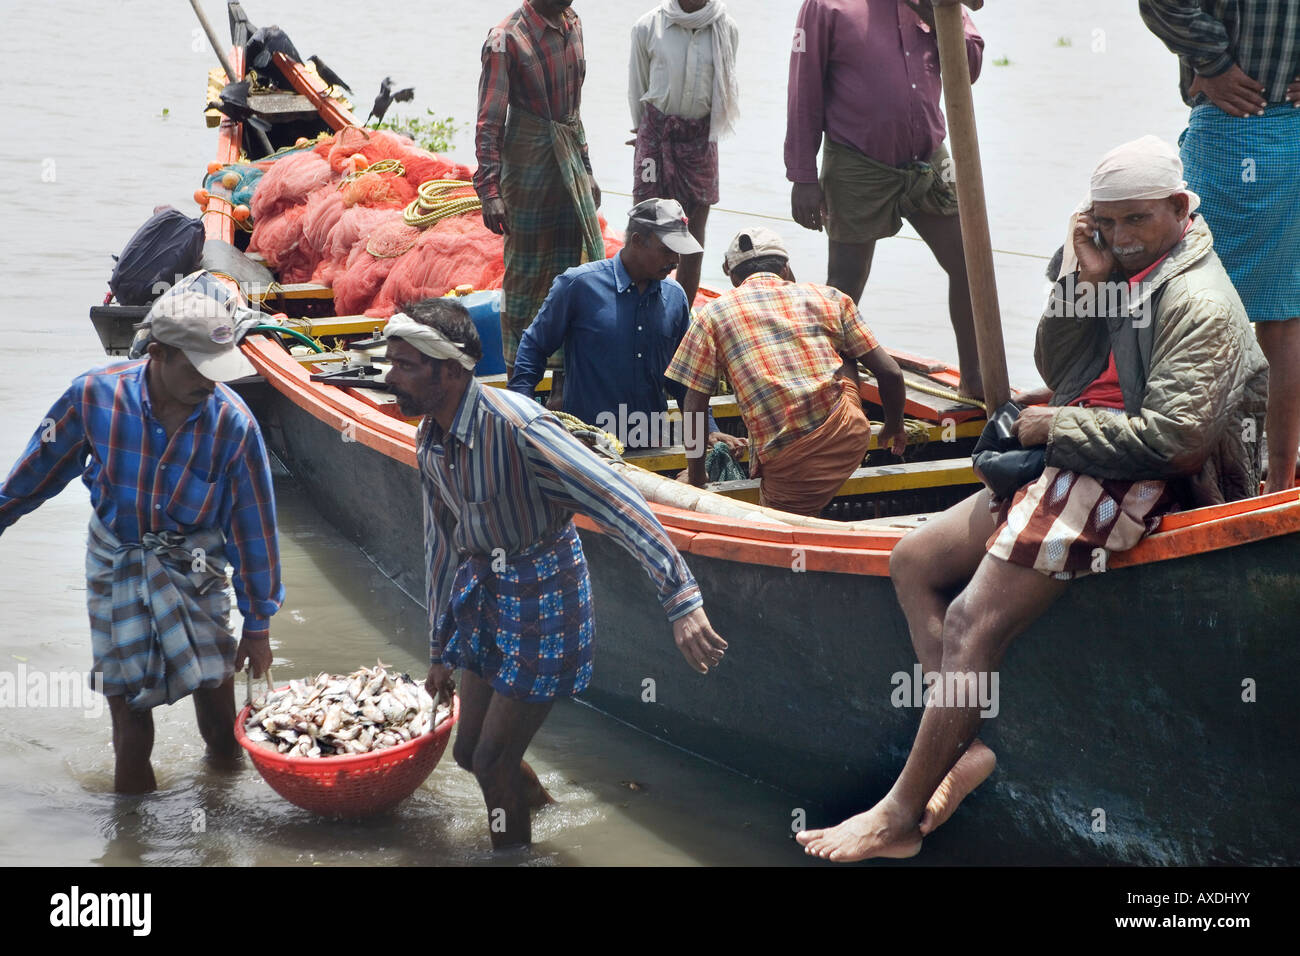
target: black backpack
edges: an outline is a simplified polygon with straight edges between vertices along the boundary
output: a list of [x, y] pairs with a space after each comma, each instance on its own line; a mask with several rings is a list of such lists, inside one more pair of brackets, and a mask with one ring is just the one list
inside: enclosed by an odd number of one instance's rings
[[117, 259], [109, 285], [118, 304], [132, 306], [148, 305], [178, 279], [198, 269], [203, 252], [205, 229], [200, 219], [189, 217], [171, 207], [164, 207], [152, 215], [132, 236]]

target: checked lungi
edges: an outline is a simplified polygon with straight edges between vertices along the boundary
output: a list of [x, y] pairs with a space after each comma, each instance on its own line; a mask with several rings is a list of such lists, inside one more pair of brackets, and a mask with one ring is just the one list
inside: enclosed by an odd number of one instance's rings
[[987, 543], [988, 554], [1061, 580], [1068, 580], [1106, 569], [1107, 555], [1129, 550], [1157, 528], [1162, 515], [1172, 509], [1175, 499], [1164, 480], [1113, 480], [1097, 478], [1048, 466], [1039, 478], [1019, 489], [1010, 503], [995, 500], [992, 504], [1001, 521]]
[[1300, 316], [1300, 110], [1286, 103], [1267, 108], [1262, 116], [1232, 117], [1211, 104], [1194, 106], [1179, 142], [1188, 187], [1200, 195], [1202, 203], [1199, 209], [1214, 236], [1214, 247], [1253, 322], [1284, 320]]
[[[516, 555], [503, 558], [469, 554], [460, 565], [451, 587], [449, 605], [440, 618], [437, 634], [444, 662], [451, 667], [462, 667], [478, 675], [504, 696], [531, 702], [543, 702], [580, 693], [590, 684], [594, 651], [594, 621], [589, 575], [578, 535], [571, 519], [560, 531]], [[494, 571], [494, 561], [505, 565]]]
[[711, 117], [692, 119], [665, 114], [649, 103], [644, 103], [642, 120], [638, 128], [634, 158], [634, 204], [652, 198], [675, 199], [689, 213], [697, 205], [713, 205], [719, 201], [718, 152], [716, 141], [710, 141]]
[[92, 512], [86, 562], [88, 605], [92, 635], [93, 673], [102, 675], [102, 686], [94, 688], [109, 696], [125, 696], [131, 710], [145, 710], [180, 700], [197, 689], [220, 686], [233, 674], [237, 643], [229, 622], [231, 594], [224, 568], [225, 538], [219, 529], [203, 529], [186, 535], [172, 530], [144, 534], [140, 543], [124, 543]]
[[[582, 159], [583, 128], [576, 118], [561, 123], [546, 119], [512, 105], [509, 110], [502, 156], [501, 194], [506, 210], [508, 232], [504, 239], [504, 270], [501, 318], [503, 350], [506, 365], [513, 365], [520, 338], [540, 309], [556, 276], [574, 266], [606, 257], [589, 178]], [[562, 349], [550, 357], [551, 368], [563, 368]]]

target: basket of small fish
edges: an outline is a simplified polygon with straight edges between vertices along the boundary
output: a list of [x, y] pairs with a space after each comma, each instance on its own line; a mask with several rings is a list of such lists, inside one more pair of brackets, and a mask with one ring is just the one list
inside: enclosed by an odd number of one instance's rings
[[345, 676], [321, 674], [313, 680], [291, 681], [287, 687], [271, 690], [259, 698], [251, 699], [236, 719], [235, 736], [263, 777], [278, 794], [297, 806], [327, 816], [358, 817], [387, 811], [412, 794], [432, 772], [445, 750], [460, 709], [458, 699], [437, 702], [407, 674], [393, 674], [381, 663]]

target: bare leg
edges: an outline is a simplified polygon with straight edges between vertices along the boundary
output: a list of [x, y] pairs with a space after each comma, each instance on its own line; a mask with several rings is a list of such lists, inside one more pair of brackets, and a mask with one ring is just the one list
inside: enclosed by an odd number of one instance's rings
[[213, 764], [224, 769], [237, 769], [241, 764], [242, 751], [235, 739], [233, 731], [236, 716], [233, 673], [224, 683], [214, 688], [198, 688], [193, 695], [196, 718], [199, 731], [207, 746], [207, 758]]
[[[489, 684], [476, 674], [462, 669], [459, 693], [461, 707], [453, 753], [456, 763], [467, 771], [474, 772], [474, 756], [479, 743], [483, 725], [495, 693]], [[536, 809], [555, 801], [545, 789], [528, 763], [520, 760], [520, 774], [525, 792], [525, 801], [530, 808]]]
[[1263, 493], [1286, 490], [1294, 486], [1297, 450], [1300, 445], [1300, 316], [1286, 320], [1255, 323], [1257, 338], [1269, 364], [1269, 391], [1265, 425], [1268, 443], [1268, 474]]
[[134, 794], [150, 792], [157, 789], [156, 779], [151, 766], [150, 758], [154, 741], [154, 725], [151, 711], [133, 711], [127, 705], [125, 696], [108, 696], [113, 729], [113, 743], [115, 755], [115, 767], [114, 790], [121, 794]]
[[871, 267], [875, 245], [874, 241], [860, 244], [838, 242], [828, 239], [828, 275], [827, 284], [849, 295], [856, 303], [861, 298]]
[[[686, 292], [688, 305], [693, 305], [699, 286], [703, 255], [703, 252], [682, 256], [676, 272], [676, 279]], [[708, 216], [711, 206], [700, 203], [687, 210], [688, 228], [692, 236], [703, 246]]]
[[949, 278], [949, 301], [950, 319], [956, 339], [961, 380], [960, 390], [962, 394], [977, 398], [984, 397], [969, 285], [966, 270], [959, 217], [917, 213], [908, 216], [908, 220], [929, 247]]
[[549, 712], [553, 702], [532, 703], [511, 699], [494, 691], [473, 754], [472, 769], [483, 793], [489, 816], [489, 831], [494, 849], [531, 844], [531, 800], [533, 787], [541, 788], [535, 775], [522, 760], [524, 752]]
[[[808, 853], [841, 863], [881, 856], [910, 856], [919, 851], [923, 835], [919, 823], [930, 800], [958, 758], [976, 737], [981, 720], [979, 703], [960, 707], [950, 698], [941, 705], [927, 707], [906, 765], [889, 793], [876, 806], [828, 830], [806, 831], [796, 837]], [[969, 586], [952, 603], [944, 624], [942, 673], [946, 684], [960, 675], [991, 674], [998, 666], [1010, 643], [1062, 593], [1066, 583], [992, 557], [984, 558]]]
[[[954, 591], [969, 581], [986, 554], [985, 543], [995, 528], [994, 516], [989, 509], [990, 492], [983, 490], [936, 516], [904, 537], [891, 553], [890, 570], [897, 595], [907, 620], [914, 649], [925, 673], [937, 673], [942, 665], [944, 620]], [[996, 754], [978, 738], [961, 755], [929, 800], [921, 825], [921, 833], [927, 834], [947, 820], [963, 798], [979, 786], [996, 768]]]

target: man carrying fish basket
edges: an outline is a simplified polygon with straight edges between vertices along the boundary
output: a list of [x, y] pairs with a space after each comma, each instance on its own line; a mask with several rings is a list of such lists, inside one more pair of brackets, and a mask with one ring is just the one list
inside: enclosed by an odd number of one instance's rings
[[391, 369], [386, 379], [404, 414], [424, 416], [416, 438], [423, 493], [431, 663], [426, 686], [430, 694], [454, 692], [453, 669], [463, 667], [459, 728], [453, 751], [457, 764], [475, 774], [484, 795], [494, 848], [530, 843], [530, 810], [551, 800], [522, 756], [557, 697], [579, 694], [592, 679], [594, 625], [589, 576], [572, 515], [582, 512], [639, 561], [654, 583], [683, 657], [701, 674], [720, 662], [727, 644], [711, 628], [692, 574], [639, 493], [532, 400], [507, 390], [482, 387], [472, 376], [482, 348], [469, 313], [452, 299], [425, 299], [392, 316], [385, 329]]
[[[147, 354], [147, 360], [99, 367], [78, 377], [51, 410], [0, 489], [0, 532], [53, 496], [79, 475], [89, 488], [92, 507], [86, 566], [93, 658], [92, 681], [108, 698], [113, 726], [116, 792], [141, 793], [157, 788], [150, 760], [154, 736], [152, 708], [193, 694], [199, 731], [217, 765], [236, 765], [241, 754], [233, 733], [235, 718], [233, 674], [247, 660], [256, 676], [270, 664], [269, 621], [282, 602], [273, 490], [268, 459], [256, 421], [238, 396], [222, 383], [255, 373], [238, 347], [239, 332], [256, 313], [242, 305], [236, 294], [208, 273], [193, 273], [159, 297], [146, 317], [131, 354]], [[225, 562], [229, 559], [244, 630], [238, 646], [229, 621], [230, 597]]]

